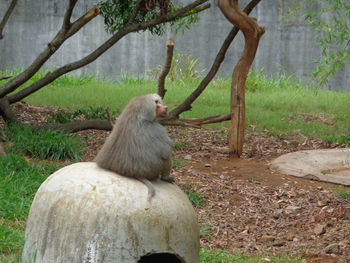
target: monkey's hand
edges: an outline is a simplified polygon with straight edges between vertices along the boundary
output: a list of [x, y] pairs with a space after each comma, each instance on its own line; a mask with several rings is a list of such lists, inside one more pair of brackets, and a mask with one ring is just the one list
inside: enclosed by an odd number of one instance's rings
[[162, 175], [160, 179], [167, 182], [172, 183], [176, 180], [171, 176], [169, 174], [167, 175]]

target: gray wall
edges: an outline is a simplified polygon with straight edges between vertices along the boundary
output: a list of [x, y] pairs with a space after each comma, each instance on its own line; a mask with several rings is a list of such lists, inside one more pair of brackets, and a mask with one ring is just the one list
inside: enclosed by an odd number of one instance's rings
[[[170, 28], [164, 38], [154, 37], [147, 32], [130, 34], [119, 42], [93, 63], [76, 72], [80, 73], [85, 72], [100, 74], [113, 79], [124, 74], [132, 76], [144, 76], [150, 68], [164, 63], [166, 39], [171, 38], [175, 39], [175, 48], [183, 53], [187, 53], [198, 59], [203, 68], [209, 69], [218, 50], [231, 27], [229, 23], [220, 12], [215, 1], [211, 0], [212, 8], [203, 12], [199, 23], [192, 26], [191, 30], [183, 34], [174, 34]], [[300, 18], [286, 18], [289, 5], [295, 0], [263, 0], [251, 14], [258, 19], [258, 23], [266, 28], [266, 32], [261, 41], [253, 67], [257, 70], [262, 69], [269, 73], [284, 72], [295, 75], [299, 79], [304, 79], [313, 71], [314, 61], [320, 56], [320, 50], [315, 41], [313, 31]], [[61, 24], [67, 1], [49, 0], [21, 0], [18, 4], [4, 31], [5, 38], [0, 41], [0, 69], [11, 69], [28, 66], [57, 32]], [[81, 58], [88, 54], [106, 40], [110, 36], [104, 31], [103, 18], [98, 16], [77, 34], [66, 42], [61, 48], [46, 64], [47, 68], [57, 67]], [[242, 34], [234, 41], [219, 72], [220, 76], [231, 75], [233, 67], [242, 52], [243, 42]], [[350, 91], [350, 67], [345, 67], [329, 84], [328, 89]], [[96, 0], [80, 0], [73, 16], [77, 18], [89, 9]], [[5, 10], [11, 0], [0, 0], [0, 17]], [[239, 1], [243, 7], [248, 1]], [[187, 2], [190, 0], [177, 0], [183, 2]]]

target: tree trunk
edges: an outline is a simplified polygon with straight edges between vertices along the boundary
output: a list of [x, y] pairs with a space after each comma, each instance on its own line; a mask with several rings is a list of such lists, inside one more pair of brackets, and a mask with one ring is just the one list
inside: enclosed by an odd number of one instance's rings
[[0, 114], [3, 118], [6, 123], [15, 122], [17, 122], [17, 119], [15, 115], [11, 109], [11, 107], [7, 97], [2, 97], [4, 98], [0, 98]]
[[[222, 12], [229, 21], [243, 32], [245, 40], [245, 44], [243, 53], [239, 61], [233, 70], [231, 90], [231, 125], [229, 135], [229, 152], [232, 157], [240, 157], [242, 153], [243, 149], [245, 126], [245, 85], [248, 73], [255, 56], [261, 36], [264, 34], [265, 30], [257, 24], [255, 20], [251, 18], [245, 13], [241, 11], [238, 5], [238, 0], [218, 0], [218, 5]], [[260, 2], [260, 0], [256, 0], [256, 2]]]

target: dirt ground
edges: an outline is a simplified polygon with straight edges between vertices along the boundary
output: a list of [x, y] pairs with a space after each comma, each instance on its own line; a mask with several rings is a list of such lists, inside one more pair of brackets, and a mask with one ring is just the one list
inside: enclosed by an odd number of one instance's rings
[[[350, 204], [335, 197], [334, 191], [338, 189], [350, 189], [342, 186], [294, 177], [285, 176], [273, 171], [269, 167], [269, 162], [281, 154], [298, 150], [324, 148], [329, 146], [302, 136], [293, 139], [279, 138], [266, 136], [252, 132], [248, 133], [243, 156], [239, 159], [229, 159], [227, 151], [227, 130], [216, 131], [201, 129], [175, 128], [168, 128], [169, 132], [177, 147], [174, 154], [175, 164], [172, 174], [176, 179], [176, 184], [186, 192], [195, 191], [203, 198], [203, 204], [196, 208], [202, 231], [201, 246], [216, 249], [225, 249], [233, 253], [241, 252], [252, 254], [281, 254], [285, 253], [307, 257], [307, 263], [350, 263]], [[84, 138], [101, 138], [94, 142], [90, 141], [90, 155], [85, 160], [91, 160], [106, 136], [108, 132], [86, 131], [79, 134]]]
[[[287, 254], [305, 256], [307, 263], [350, 263], [350, 204], [334, 196], [334, 191], [341, 189], [350, 190], [346, 187], [299, 178], [286, 176], [273, 171], [269, 167], [269, 162], [282, 154], [299, 150], [335, 147], [334, 145], [326, 145], [319, 141], [309, 139], [301, 135], [293, 137], [272, 137], [267, 135], [268, 131], [263, 134], [255, 132], [252, 128], [248, 129], [243, 155], [241, 159], [229, 159], [227, 151], [227, 129], [215, 130], [179, 128], [168, 128], [170, 136], [175, 143], [173, 175], [176, 179], [175, 183], [186, 192], [195, 191], [203, 199], [203, 204], [196, 208], [202, 230], [201, 246], [213, 249], [225, 249], [231, 252], [242, 252], [250, 254]], [[89, 145], [84, 161], [91, 161], [109, 133], [105, 131], [89, 130], [77, 133]], [[44, 121], [54, 112], [52, 109], [19, 105], [18, 113], [24, 121]]]

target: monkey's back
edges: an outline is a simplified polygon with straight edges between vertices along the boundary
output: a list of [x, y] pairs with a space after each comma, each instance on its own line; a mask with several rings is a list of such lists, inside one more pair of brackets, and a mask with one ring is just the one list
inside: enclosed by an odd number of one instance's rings
[[111, 134], [107, 139], [101, 150], [95, 158], [96, 163], [102, 168], [111, 170], [121, 175], [129, 177], [143, 177], [152, 180], [158, 178], [164, 169], [164, 164], [170, 160], [172, 149], [172, 142], [167, 133], [165, 128], [156, 121], [150, 121], [143, 119], [131, 119], [125, 120], [128, 116], [127, 114], [119, 117]]

